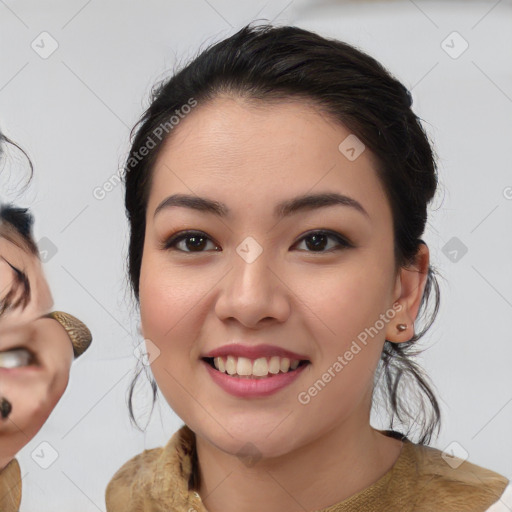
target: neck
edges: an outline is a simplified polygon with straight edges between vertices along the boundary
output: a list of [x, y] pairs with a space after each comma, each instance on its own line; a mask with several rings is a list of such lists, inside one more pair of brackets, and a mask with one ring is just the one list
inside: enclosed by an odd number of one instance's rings
[[307, 445], [279, 457], [261, 459], [251, 466], [245, 466], [238, 457], [221, 451], [203, 438], [197, 437], [197, 450], [200, 479], [199, 493], [208, 512], [259, 512], [263, 510], [270, 512], [318, 510], [342, 501], [368, 487], [389, 471], [399, 457], [402, 442], [375, 431], [366, 420], [366, 425], [354, 422], [347, 422], [331, 430]]

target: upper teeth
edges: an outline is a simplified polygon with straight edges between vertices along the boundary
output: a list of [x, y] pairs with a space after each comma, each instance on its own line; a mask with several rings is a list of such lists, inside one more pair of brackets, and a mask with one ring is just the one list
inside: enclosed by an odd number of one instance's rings
[[231, 355], [226, 357], [214, 357], [214, 365], [219, 371], [233, 375], [237, 374], [244, 376], [267, 376], [269, 373], [277, 375], [280, 371], [284, 373], [288, 372], [290, 368], [295, 371], [301, 361], [297, 360], [291, 360], [285, 357], [274, 356], [269, 358], [263, 357], [254, 360], [244, 357], [236, 357]]
[[0, 368], [14, 368], [29, 365], [31, 360], [31, 353], [24, 349], [13, 349], [13, 350], [2, 352], [0, 352]]

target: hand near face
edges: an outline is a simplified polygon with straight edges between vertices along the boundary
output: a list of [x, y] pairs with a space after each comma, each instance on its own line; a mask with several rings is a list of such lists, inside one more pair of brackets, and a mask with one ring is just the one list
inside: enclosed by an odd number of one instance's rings
[[91, 340], [90, 332], [78, 319], [64, 313], [50, 313], [53, 301], [38, 255], [18, 232], [10, 224], [3, 222], [0, 226], [0, 471], [15, 457], [16, 453], [34, 437], [46, 421], [66, 389], [71, 365], [74, 355], [78, 355], [86, 349]]

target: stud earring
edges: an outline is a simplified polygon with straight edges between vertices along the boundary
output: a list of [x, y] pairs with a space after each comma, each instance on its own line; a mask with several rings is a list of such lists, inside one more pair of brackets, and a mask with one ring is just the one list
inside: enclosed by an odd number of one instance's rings
[[407, 328], [407, 324], [405, 324], [399, 323], [401, 324], [397, 324], [397, 327], [396, 325], [398, 331], [402, 332], [406, 330]]

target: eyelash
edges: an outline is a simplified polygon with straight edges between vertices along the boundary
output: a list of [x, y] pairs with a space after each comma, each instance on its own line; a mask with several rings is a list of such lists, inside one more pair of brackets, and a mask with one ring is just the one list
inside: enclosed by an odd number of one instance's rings
[[[0, 316], [8, 310], [17, 308], [21, 306], [23, 310], [29, 303], [31, 296], [31, 292], [30, 283], [27, 274], [26, 274], [12, 265], [9, 261], [2, 257], [3, 260], [12, 268], [15, 273], [14, 283], [10, 290], [3, 299], [0, 299]], [[13, 302], [13, 299], [16, 295], [20, 286], [22, 289], [22, 296], [17, 301]]]
[[[317, 253], [330, 253], [339, 250], [353, 248], [354, 245], [337, 233], [329, 230], [314, 230], [307, 233], [300, 238], [297, 243], [302, 242], [303, 240], [316, 235], [324, 235], [334, 240], [338, 243], [338, 247], [333, 248], [321, 251], [306, 251], [304, 252]], [[198, 236], [202, 238], [206, 238], [211, 241], [210, 237], [207, 236], [206, 233], [199, 231], [185, 231], [174, 234], [163, 243], [161, 248], [164, 250], [173, 250], [192, 254], [195, 253], [202, 253], [207, 251], [194, 251], [177, 249], [175, 244], [194, 236]]]

